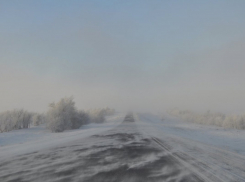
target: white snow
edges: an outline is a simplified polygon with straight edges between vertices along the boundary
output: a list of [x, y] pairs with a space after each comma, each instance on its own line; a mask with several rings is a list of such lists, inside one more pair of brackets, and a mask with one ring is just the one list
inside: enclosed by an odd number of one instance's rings
[[[244, 170], [245, 166], [245, 130], [226, 129], [213, 126], [202, 125], [186, 122], [166, 115], [164, 121], [158, 116], [149, 114], [138, 114], [135, 119], [135, 123], [138, 130], [144, 137], [157, 138], [164, 145], [163, 149], [178, 159], [181, 159], [181, 155], [184, 157], [182, 161], [195, 171], [202, 169], [203, 176], [214, 176], [223, 181], [245, 181], [245, 174]], [[79, 129], [66, 131], [62, 133], [52, 133], [43, 126], [35, 127], [28, 129], [18, 130], [5, 133], [0, 133], [0, 158], [14, 156], [51, 148], [70, 143], [111, 129], [117, 126], [123, 121], [125, 114], [119, 114], [108, 117], [105, 123], [84, 125]], [[120, 131], [127, 133], [130, 128], [125, 126], [118, 129], [123, 129], [126, 131]], [[130, 167], [136, 168], [144, 164], [140, 162]], [[146, 160], [146, 162], [154, 161], [154, 157]]]
[[155, 137], [159, 139], [168, 150], [168, 151], [181, 160], [182, 158], [192, 166], [193, 170], [198, 169], [207, 176], [213, 176], [221, 181], [237, 181], [245, 182], [245, 130], [226, 129], [213, 126], [201, 125], [183, 121], [166, 115], [164, 120], [157, 116], [149, 114], [138, 114], [137, 127], [144, 133], [150, 137]]
[[120, 124], [123, 120], [125, 114], [118, 113], [112, 116], [108, 116], [105, 123], [97, 124], [93, 124], [83, 125], [80, 129], [72, 130], [65, 131], [61, 133], [53, 133], [46, 129], [44, 125], [40, 126], [33, 127], [28, 129], [16, 130], [4, 133], [0, 133], [0, 157], [3, 157], [17, 155], [34, 152], [39, 150], [53, 147], [58, 146], [62, 144], [83, 138], [103, 132], [113, 128]]
[[202, 125], [184, 121], [175, 117], [170, 116], [166, 114], [163, 121], [161, 117], [155, 115], [147, 114], [141, 114], [140, 117], [144, 123], [144, 124], [149, 125], [155, 126], [156, 129], [166, 134], [171, 135], [190, 140], [196, 141], [217, 147], [244, 155], [245, 155], [245, 130], [227, 129], [210, 125]]

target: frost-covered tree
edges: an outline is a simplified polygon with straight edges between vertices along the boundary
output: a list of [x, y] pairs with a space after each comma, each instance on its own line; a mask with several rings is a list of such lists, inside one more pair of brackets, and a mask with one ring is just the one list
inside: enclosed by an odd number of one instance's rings
[[72, 97], [68, 98], [63, 98], [57, 103], [52, 103], [48, 106], [50, 106], [49, 112], [48, 110], [47, 116], [48, 128], [51, 129], [52, 132], [61, 132], [65, 130], [66, 129], [71, 129], [72, 127], [72, 120], [76, 112], [75, 104]]
[[103, 111], [104, 110], [98, 109], [93, 109], [88, 111], [89, 118], [89, 122], [94, 123], [103, 123], [105, 120], [105, 115]]
[[83, 124], [86, 122], [87, 116], [84, 112], [80, 111], [77, 111], [76, 107], [75, 106], [75, 102], [74, 102], [72, 97], [65, 97], [67, 98], [62, 98], [59, 102], [50, 104], [50, 108], [48, 112], [47, 113], [47, 127], [53, 132], [61, 132], [68, 129], [74, 129], [78, 128]]
[[71, 129], [77, 129], [81, 127], [83, 125], [88, 123], [88, 116], [89, 118], [88, 114], [83, 111], [78, 111], [74, 116], [73, 121], [72, 119], [72, 124]]
[[245, 115], [226, 115], [221, 113], [217, 113], [209, 111], [208, 111], [205, 113], [198, 113], [191, 111], [186, 110], [184, 111], [179, 110], [175, 108], [176, 109], [169, 110], [168, 112], [169, 114], [180, 118], [186, 121], [194, 122], [195, 123], [213, 125], [228, 128], [241, 129], [245, 129]]
[[115, 110], [109, 108], [101, 109], [97, 109], [91, 110], [87, 112], [82, 111], [78, 111], [76, 107], [72, 97], [64, 97], [59, 102], [50, 104], [48, 112], [45, 114], [40, 114], [36, 113], [28, 112], [22, 109], [18, 110], [7, 111], [0, 113], [0, 132], [5, 132], [17, 129], [29, 128], [31, 124], [32, 125], [37, 126], [41, 124], [46, 123], [47, 128], [49, 128], [53, 132], [61, 132], [68, 129], [76, 129], [80, 127], [84, 124], [91, 122], [96, 123], [101, 123], [105, 121], [105, 116], [114, 114]]
[[31, 120], [31, 124], [35, 126], [37, 126], [41, 124], [44, 124], [46, 120], [46, 115], [44, 114], [34, 113], [32, 116]]
[[87, 112], [89, 116], [89, 122], [94, 123], [103, 123], [105, 120], [105, 116], [113, 115], [115, 112], [115, 110], [113, 109], [107, 108], [103, 108], [101, 109], [92, 109], [88, 111]]
[[31, 121], [31, 120], [33, 113], [25, 111], [26, 110], [20, 109], [22, 110], [17, 110], [7, 111], [0, 113], [0, 132], [5, 132], [17, 129], [29, 128]]

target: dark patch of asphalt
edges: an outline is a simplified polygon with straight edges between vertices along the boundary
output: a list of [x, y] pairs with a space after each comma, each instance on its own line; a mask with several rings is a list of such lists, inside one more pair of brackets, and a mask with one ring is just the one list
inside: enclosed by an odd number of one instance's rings
[[0, 159], [0, 181], [3, 182], [51, 182], [68, 182], [72, 181], [77, 182], [156, 182], [160, 181], [173, 182], [192, 182], [203, 181], [198, 177], [175, 160], [165, 151], [161, 148], [151, 139], [138, 132], [133, 115], [129, 114], [125, 118], [122, 124], [109, 131], [76, 141], [72, 142], [67, 145], [14, 157], [10, 159]]

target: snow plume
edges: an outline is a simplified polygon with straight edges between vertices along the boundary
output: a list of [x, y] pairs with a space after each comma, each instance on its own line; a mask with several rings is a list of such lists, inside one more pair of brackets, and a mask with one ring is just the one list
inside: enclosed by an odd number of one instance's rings
[[243, 115], [227, 115], [220, 113], [216, 113], [208, 111], [205, 113], [197, 113], [189, 110], [185, 110], [173, 109], [166, 112], [171, 115], [182, 119], [186, 121], [195, 122], [193, 123], [203, 124], [214, 125], [226, 128], [241, 129], [245, 130], [245, 114]]

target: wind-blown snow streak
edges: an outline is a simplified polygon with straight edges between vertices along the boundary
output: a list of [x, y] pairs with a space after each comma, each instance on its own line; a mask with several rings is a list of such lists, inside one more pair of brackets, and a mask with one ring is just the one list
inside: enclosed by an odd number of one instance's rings
[[245, 182], [245, 174], [244, 170], [245, 162], [245, 151], [244, 142], [245, 132], [242, 130], [238, 131], [238, 130], [226, 129], [210, 126], [205, 126], [184, 122], [184, 123], [173, 118], [167, 117], [162, 121], [160, 117], [148, 114], [139, 114], [138, 121], [138, 128], [153, 138], [158, 138], [157, 142], [167, 150], [172, 155], [178, 159], [184, 160], [188, 165], [202, 173], [203, 175], [211, 177], [212, 181], [232, 182], [230, 181]]
[[34, 152], [45, 149], [67, 144], [73, 141], [88, 137], [92, 135], [100, 133], [111, 129], [115, 127], [120, 124], [123, 119], [124, 114], [119, 113], [112, 116], [107, 116], [105, 122], [105, 123], [98, 124], [91, 123], [87, 125], [83, 125], [81, 128], [74, 130], [69, 130], [59, 133], [52, 133], [43, 126], [44, 125], [21, 130], [16, 130], [8, 132], [2, 133], [0, 135], [0, 158], [10, 157], [23, 154]]
[[151, 182], [160, 182], [164, 181], [169, 182], [175, 181], [190, 182], [201, 182], [203, 181], [190, 170], [186, 168], [158, 146], [150, 139], [138, 132], [137, 125], [129, 116], [124, 119], [124, 122], [111, 130], [91, 136], [53, 147], [47, 150], [43, 150], [16, 156], [9, 158], [0, 158], [0, 181], [8, 182], [15, 181], [72, 181], [95, 182], [134, 182], [138, 181]]

